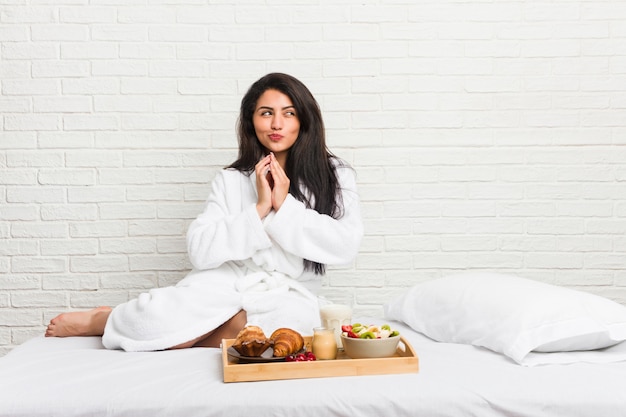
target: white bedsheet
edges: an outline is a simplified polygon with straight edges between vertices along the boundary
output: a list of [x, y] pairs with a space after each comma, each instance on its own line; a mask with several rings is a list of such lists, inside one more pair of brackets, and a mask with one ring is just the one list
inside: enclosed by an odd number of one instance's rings
[[103, 349], [100, 338], [36, 338], [21, 345], [0, 360], [0, 417], [38, 416], [124, 416], [141, 417], [170, 416], [174, 417], [211, 416], [243, 417], [258, 416], [428, 416], [481, 416], [575, 417], [626, 416], [626, 363], [558, 365], [523, 367], [500, 354], [468, 345], [437, 343], [398, 323], [393, 323], [413, 345], [420, 359], [420, 372], [413, 374], [406, 374], [234, 383], [222, 383], [221, 354], [220, 349], [202, 348], [157, 352], [123, 352]]

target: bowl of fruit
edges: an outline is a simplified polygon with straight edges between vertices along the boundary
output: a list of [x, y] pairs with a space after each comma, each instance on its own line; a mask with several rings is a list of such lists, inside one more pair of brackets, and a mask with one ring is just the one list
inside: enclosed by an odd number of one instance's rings
[[391, 329], [389, 325], [365, 325], [358, 323], [353, 323], [355, 324], [342, 326], [341, 340], [346, 355], [353, 359], [362, 358], [376, 358], [389, 357], [394, 355], [397, 349], [400, 339], [400, 335], [398, 331]]

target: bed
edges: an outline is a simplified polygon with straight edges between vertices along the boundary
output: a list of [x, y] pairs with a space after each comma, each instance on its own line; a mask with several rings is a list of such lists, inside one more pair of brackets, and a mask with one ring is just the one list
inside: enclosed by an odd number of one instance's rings
[[[544, 364], [529, 366], [517, 362], [507, 355], [476, 344], [437, 341], [415, 330], [416, 325], [407, 316], [402, 319], [361, 319], [375, 323], [387, 322], [400, 331], [419, 356], [419, 371], [415, 373], [228, 383], [223, 382], [221, 350], [217, 348], [200, 348], [155, 352], [125, 352], [104, 349], [99, 337], [46, 338], [38, 337], [24, 343], [0, 359], [0, 417], [37, 416], [170, 416], [174, 417], [245, 416], [430, 416], [482, 416], [576, 417], [626, 416], [626, 348], [620, 343], [592, 352], [597, 360], [572, 360], [565, 364]], [[389, 309], [390, 317], [398, 314]], [[581, 352], [557, 353], [575, 355]], [[405, 296], [397, 305], [407, 301]]]

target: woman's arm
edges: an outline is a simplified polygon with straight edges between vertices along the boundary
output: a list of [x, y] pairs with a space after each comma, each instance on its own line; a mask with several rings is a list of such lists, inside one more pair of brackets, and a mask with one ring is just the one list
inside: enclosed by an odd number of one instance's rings
[[[209, 269], [217, 267], [225, 262], [249, 259], [256, 251], [270, 247], [272, 243], [264, 229], [257, 212], [255, 202], [251, 202], [243, 211], [230, 213], [226, 192], [241, 192], [239, 187], [231, 185], [228, 191], [225, 176], [225, 171], [220, 171], [215, 178], [204, 211], [191, 224], [187, 233], [187, 248], [191, 263], [197, 269]], [[231, 196], [239, 201], [245, 196]], [[240, 203], [234, 205], [241, 207]]]
[[349, 263], [355, 258], [359, 248], [363, 234], [363, 229], [354, 171], [348, 167], [337, 167], [339, 181], [344, 208], [343, 217], [335, 219], [327, 215], [323, 215], [312, 209], [307, 209], [303, 203], [298, 201], [293, 196], [288, 195], [281, 207], [265, 225], [266, 233], [285, 250], [293, 254], [312, 261], [332, 265]]

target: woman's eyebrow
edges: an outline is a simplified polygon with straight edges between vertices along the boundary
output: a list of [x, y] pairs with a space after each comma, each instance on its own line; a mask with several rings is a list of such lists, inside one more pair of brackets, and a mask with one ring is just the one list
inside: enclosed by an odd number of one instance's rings
[[[265, 109], [270, 110], [274, 110], [274, 108], [269, 106], [260, 106], [256, 109], [258, 110]], [[294, 109], [295, 109], [295, 106], [291, 105], [290, 106], [286, 106], [281, 109], [281, 110]]]

